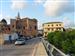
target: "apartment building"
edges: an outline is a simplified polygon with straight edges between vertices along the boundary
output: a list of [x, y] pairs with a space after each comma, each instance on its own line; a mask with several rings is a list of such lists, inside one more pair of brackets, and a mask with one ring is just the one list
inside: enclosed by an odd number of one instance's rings
[[43, 36], [46, 37], [47, 36], [49, 32], [59, 31], [63, 31], [63, 23], [61, 22], [47, 22], [49, 23], [44, 23], [43, 26]]

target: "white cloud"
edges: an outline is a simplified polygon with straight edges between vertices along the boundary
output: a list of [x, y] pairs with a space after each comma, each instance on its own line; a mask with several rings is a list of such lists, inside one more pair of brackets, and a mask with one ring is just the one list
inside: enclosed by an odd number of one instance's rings
[[0, 22], [4, 17], [4, 16], [1, 12], [0, 17]]
[[4, 17], [2, 16], [4, 15], [0, 14], [0, 20]]
[[45, 0], [35, 0], [33, 1], [37, 4], [43, 4], [44, 1], [45, 3]]
[[10, 24], [10, 21], [11, 17], [9, 16], [7, 16], [3, 18], [8, 22], [6, 23]]
[[70, 19], [66, 17], [63, 19], [64, 26], [67, 27], [74, 27], [75, 26], [74, 21], [73, 21]]
[[3, 18], [7, 21], [8, 25], [10, 22], [10, 18], [12, 17], [8, 16], [4, 16], [3, 14], [0, 14], [0, 22]]
[[40, 22], [38, 22], [38, 29], [42, 29], [42, 23]]
[[12, 4], [11, 8], [14, 9], [20, 9], [18, 10], [25, 8], [26, 6], [26, 0], [12, 0]]
[[46, 0], [44, 4], [45, 12], [47, 16], [54, 16], [52, 17], [57, 16], [59, 16], [65, 13], [72, 12], [74, 12], [74, 0], [70, 1], [71, 0]]

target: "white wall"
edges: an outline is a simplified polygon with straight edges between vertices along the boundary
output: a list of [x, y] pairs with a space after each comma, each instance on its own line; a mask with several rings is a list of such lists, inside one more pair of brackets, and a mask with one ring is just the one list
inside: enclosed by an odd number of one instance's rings
[[18, 38], [18, 35], [15, 33], [11, 34], [2, 34], [4, 39], [5, 40], [9, 40], [9, 36], [11, 35], [11, 39], [14, 40]]
[[13, 33], [12, 35], [11, 33], [12, 40], [19, 38], [17, 37], [19, 36], [15, 33]]

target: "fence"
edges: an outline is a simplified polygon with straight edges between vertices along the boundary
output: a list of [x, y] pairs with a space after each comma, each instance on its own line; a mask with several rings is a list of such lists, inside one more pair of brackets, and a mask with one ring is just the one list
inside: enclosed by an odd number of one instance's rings
[[42, 38], [42, 41], [44, 45], [49, 56], [70, 56], [68, 55], [67, 55], [58, 49], [47, 41]]

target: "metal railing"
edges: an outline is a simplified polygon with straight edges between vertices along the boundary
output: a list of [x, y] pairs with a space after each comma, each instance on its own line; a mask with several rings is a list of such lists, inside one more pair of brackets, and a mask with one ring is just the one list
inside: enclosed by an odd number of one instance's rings
[[53, 45], [48, 42], [49, 41], [44, 40], [44, 38], [42, 38], [42, 41], [44, 45], [49, 56], [70, 56], [68, 55], [67, 55], [58, 49]]

